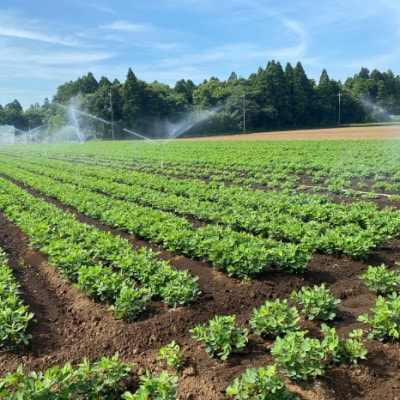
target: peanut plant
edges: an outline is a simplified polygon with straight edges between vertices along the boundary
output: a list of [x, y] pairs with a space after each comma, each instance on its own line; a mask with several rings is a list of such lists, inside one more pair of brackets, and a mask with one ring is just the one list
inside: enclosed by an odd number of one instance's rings
[[386, 265], [382, 263], [379, 267], [368, 266], [368, 270], [364, 274], [360, 275], [360, 279], [362, 279], [367, 287], [376, 294], [381, 295], [386, 295], [395, 291], [398, 292], [400, 289], [400, 272], [396, 270], [390, 271], [387, 269]]
[[235, 315], [227, 316], [220, 316], [216, 315], [213, 319], [209, 321], [209, 327], [204, 327], [199, 324], [189, 330], [189, 331], [196, 340], [203, 342], [205, 350], [212, 358], [216, 356], [225, 361], [231, 353], [235, 353], [243, 351], [247, 343], [247, 338], [248, 332], [246, 328], [240, 328], [235, 325]]
[[249, 321], [256, 334], [268, 337], [275, 337], [286, 333], [290, 331], [294, 331], [299, 330], [299, 325], [300, 317], [296, 308], [297, 307], [291, 307], [287, 304], [287, 300], [276, 299], [275, 301], [267, 301], [258, 309], [253, 309], [253, 314]]
[[7, 266], [8, 261], [6, 253], [0, 248], [0, 346], [10, 350], [14, 349], [20, 344], [28, 344], [32, 336], [26, 332], [28, 325], [34, 318], [34, 314], [29, 311], [29, 307], [23, 303], [23, 301], [19, 295], [20, 289], [19, 284], [13, 276], [11, 268]]
[[226, 394], [233, 396], [237, 400], [244, 400], [248, 399], [255, 400], [299, 400], [299, 398], [288, 391], [285, 384], [284, 379], [277, 374], [277, 366], [276, 365], [270, 365], [265, 368], [261, 367], [257, 368], [249, 368], [243, 373], [241, 379], [235, 378], [233, 385], [226, 387]]
[[312, 288], [303, 286], [299, 291], [293, 291], [291, 297], [303, 306], [302, 312], [307, 315], [308, 319], [313, 320], [313, 319], [322, 320], [333, 320], [336, 315], [337, 305], [342, 301], [332, 295], [328, 289], [326, 289], [324, 284], [318, 285], [314, 285]]

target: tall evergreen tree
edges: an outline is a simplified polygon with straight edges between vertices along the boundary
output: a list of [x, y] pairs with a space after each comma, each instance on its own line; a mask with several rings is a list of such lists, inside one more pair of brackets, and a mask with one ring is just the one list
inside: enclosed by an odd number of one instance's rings
[[312, 101], [314, 97], [314, 92], [312, 82], [308, 78], [300, 62], [297, 62], [293, 72], [293, 102], [294, 106], [293, 113], [295, 120], [295, 125], [299, 127], [309, 125], [311, 120], [312, 108]]
[[136, 77], [131, 68], [129, 68], [126, 79], [121, 88], [121, 95], [123, 103], [122, 110], [124, 123], [131, 129], [140, 129], [142, 122], [143, 115], [145, 111], [143, 106], [144, 96], [144, 83], [142, 82]]

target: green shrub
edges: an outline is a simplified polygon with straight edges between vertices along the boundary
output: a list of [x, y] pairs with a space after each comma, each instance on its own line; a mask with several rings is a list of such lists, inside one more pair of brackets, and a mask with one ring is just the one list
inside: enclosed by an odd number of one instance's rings
[[387, 270], [386, 265], [382, 263], [379, 267], [368, 266], [367, 272], [359, 276], [364, 280], [365, 285], [373, 292], [379, 295], [386, 295], [386, 294], [399, 291], [400, 285], [400, 275], [399, 271], [391, 271]]
[[363, 331], [362, 329], [355, 329], [349, 333], [349, 338], [344, 339], [340, 339], [336, 333], [335, 328], [329, 328], [326, 324], [322, 324], [321, 328], [324, 335], [323, 345], [326, 347], [327, 363], [332, 362], [336, 364], [349, 363], [356, 364], [359, 359], [365, 359], [366, 357], [367, 351], [364, 346]]
[[307, 315], [308, 319], [313, 320], [313, 319], [322, 320], [332, 320], [336, 316], [337, 306], [341, 301], [332, 295], [328, 289], [326, 289], [324, 284], [319, 285], [321, 286], [315, 285], [311, 288], [302, 286], [299, 292], [293, 291], [291, 297], [303, 306], [302, 312]]
[[151, 297], [151, 295], [146, 288], [139, 288], [134, 285], [135, 284], [129, 285], [125, 282], [121, 285], [119, 294], [115, 300], [115, 304], [110, 307], [110, 309], [116, 311], [115, 316], [118, 318], [124, 319], [128, 321], [132, 321], [137, 319], [142, 312], [146, 309], [146, 304]]
[[30, 322], [34, 317], [33, 313], [29, 312], [29, 307], [25, 305], [20, 296], [20, 285], [14, 277], [11, 268], [7, 265], [8, 261], [7, 255], [0, 248], [0, 348], [4, 347], [11, 350], [20, 344], [28, 344], [32, 336], [26, 332]]
[[125, 387], [132, 365], [121, 364], [118, 360], [119, 356], [117, 352], [112, 358], [104, 357], [100, 358], [98, 362], [92, 364], [85, 358], [81, 364], [74, 370], [69, 362], [62, 367], [55, 366], [48, 369], [44, 372], [32, 372], [26, 375], [21, 364], [16, 372], [7, 374], [5, 378], [0, 378], [0, 398], [12, 400], [42, 400], [85, 399], [107, 399], [109, 400], [118, 399]]
[[242, 375], [241, 379], [236, 378], [233, 385], [226, 387], [226, 395], [234, 395], [236, 400], [244, 400], [248, 399], [255, 400], [298, 400], [299, 398], [290, 393], [287, 389], [283, 378], [277, 375], [276, 365], [269, 365], [266, 369], [261, 367], [257, 369], [254, 368], [248, 369]]
[[157, 360], [161, 360], [165, 361], [168, 367], [171, 367], [177, 370], [181, 367], [183, 355], [184, 355], [183, 351], [181, 351], [179, 344], [178, 344], [173, 340], [172, 342], [167, 345], [162, 347], [157, 358]]
[[370, 324], [372, 328], [372, 334], [379, 340], [396, 339], [400, 339], [400, 295], [394, 292], [388, 296], [388, 300], [382, 296], [378, 296], [375, 307], [371, 309], [372, 315], [364, 314], [358, 317], [359, 321]]
[[274, 301], [266, 301], [259, 309], [253, 308], [253, 315], [249, 321], [256, 334], [271, 337], [275, 337], [286, 333], [289, 331], [295, 331], [299, 329], [298, 322], [301, 320], [296, 307], [289, 307], [285, 298], [282, 302], [279, 298]]
[[304, 337], [308, 331], [297, 331], [295, 332], [289, 332], [282, 338], [278, 336], [271, 350], [271, 354], [276, 355], [276, 360], [283, 371], [290, 379], [304, 382], [308, 380], [324, 374], [326, 359], [326, 348], [321, 341], [315, 338]]
[[216, 315], [209, 323], [208, 327], [197, 325], [188, 331], [192, 333], [192, 337], [199, 341], [202, 341], [206, 351], [211, 357], [218, 356], [222, 360], [226, 360], [231, 353], [240, 352], [244, 349], [247, 343], [247, 338], [248, 332], [246, 328], [240, 328], [235, 325], [235, 315], [227, 316], [220, 316]]
[[126, 392], [120, 397], [125, 400], [175, 400], [177, 395], [178, 378], [176, 375], [170, 376], [167, 371], [162, 371], [159, 376], [152, 376], [149, 371], [146, 371], [146, 374], [140, 377], [142, 382], [138, 390], [133, 394], [130, 392]]
[[335, 328], [329, 328], [326, 324], [322, 324], [322, 329], [323, 339], [306, 337], [307, 331], [302, 331], [290, 332], [282, 338], [277, 337], [275, 342], [270, 352], [276, 356], [276, 360], [284, 373], [291, 379], [301, 382], [305, 382], [309, 380], [323, 375], [328, 365], [335, 364], [340, 364], [346, 362], [356, 363], [360, 359], [365, 359], [367, 352], [363, 345], [363, 332], [360, 328], [352, 331], [347, 339], [340, 339], [336, 333]]

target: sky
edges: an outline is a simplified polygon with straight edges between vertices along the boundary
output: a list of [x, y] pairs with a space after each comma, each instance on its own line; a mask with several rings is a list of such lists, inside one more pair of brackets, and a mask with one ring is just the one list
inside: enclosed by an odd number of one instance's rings
[[308, 77], [318, 82], [322, 70], [326, 69], [330, 78], [343, 82], [366, 68], [383, 72], [390, 70], [396, 75], [400, 75], [400, 1], [395, 0], [118, 0], [0, 0], [0, 104], [4, 106], [17, 99], [25, 109], [36, 103], [42, 105], [46, 97], [51, 101], [60, 85], [91, 73], [99, 80], [103, 75], [111, 81], [117, 79], [123, 83], [130, 67], [138, 78], [149, 83], [155, 81], [169, 84], [172, 88], [180, 79], [190, 79], [197, 85], [213, 76], [226, 81], [232, 72], [245, 79], [272, 60], [279, 61], [283, 67], [289, 62], [293, 66], [300, 61]]

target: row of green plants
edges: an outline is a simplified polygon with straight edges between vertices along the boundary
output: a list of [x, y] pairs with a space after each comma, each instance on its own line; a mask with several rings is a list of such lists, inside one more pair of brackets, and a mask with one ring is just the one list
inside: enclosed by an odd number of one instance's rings
[[[150, 373], [147, 369], [144, 375], [140, 376], [140, 383], [135, 385], [132, 381], [132, 368], [136, 365], [124, 363], [119, 359], [119, 354], [115, 353], [112, 357], [99, 357], [98, 361], [91, 362], [86, 357], [74, 368], [68, 361], [62, 368], [56, 365], [43, 371], [26, 373], [22, 364], [15, 371], [0, 379], [0, 398], [7, 400], [67, 400], [78, 399], [99, 400], [103, 399], [112, 400], [116, 399], [135, 400], [147, 400], [151, 399], [172, 400], [177, 398], [178, 375], [170, 373], [164, 369], [159, 375]], [[138, 386], [136, 390], [131, 390], [132, 386]]]
[[[153, 174], [205, 179], [210, 179], [217, 182], [227, 182], [260, 185], [283, 188], [288, 187], [300, 187], [306, 182], [312, 181], [326, 188], [332, 186], [333, 191], [348, 189], [348, 182], [355, 179], [360, 183], [368, 182], [368, 186], [378, 191], [380, 183], [396, 184], [399, 179], [398, 168], [399, 154], [397, 141], [378, 140], [370, 141], [359, 140], [355, 141], [325, 141], [263, 141], [195, 142], [173, 141], [163, 146], [164, 168], [160, 168], [160, 146], [139, 141], [111, 143], [85, 143], [85, 146], [73, 145], [38, 147], [28, 146], [24, 147], [23, 153], [87, 164], [90, 163], [118, 169], [132, 169]], [[5, 154], [21, 154], [21, 148], [15, 149], [2, 149]], [[394, 186], [387, 190], [399, 190]], [[378, 186], [373, 187], [376, 182]]]
[[181, 254], [211, 262], [215, 267], [226, 271], [230, 275], [245, 279], [254, 277], [265, 271], [268, 266], [274, 266], [295, 271], [304, 271], [311, 258], [310, 252], [301, 245], [280, 242], [270, 239], [264, 239], [245, 232], [237, 232], [228, 227], [216, 225], [208, 225], [195, 229], [192, 223], [183, 218], [170, 213], [136, 205], [128, 201], [116, 200], [101, 194], [79, 188], [77, 191], [74, 185], [59, 182], [25, 171], [21, 171], [2, 165], [0, 169], [10, 176], [49, 196], [55, 197], [65, 204], [71, 205], [79, 211], [110, 225], [126, 231], [133, 235], [140, 236], [159, 244], [168, 250]]
[[12, 270], [8, 265], [8, 257], [4, 250], [0, 248], [0, 348], [4, 348], [11, 351], [21, 344], [28, 344], [32, 336], [28, 332], [28, 327], [34, 318], [34, 314], [29, 311], [29, 306], [25, 304], [20, 295], [21, 293], [20, 285], [14, 276]]
[[143, 248], [135, 252], [128, 241], [118, 236], [114, 236], [109, 232], [103, 232], [92, 226], [77, 221], [75, 215], [64, 211], [41, 199], [36, 198], [7, 180], [1, 178], [0, 201], [0, 208], [9, 219], [20, 227], [28, 235], [31, 245], [48, 255], [51, 263], [59, 268], [78, 288], [87, 292], [93, 299], [108, 302], [119, 318], [134, 320], [145, 310], [146, 304], [150, 298], [160, 299], [172, 307], [184, 305], [196, 298], [200, 293], [197, 283], [198, 277], [191, 276], [187, 270], [179, 271], [172, 268], [169, 262], [161, 260], [154, 253]]
[[52, 161], [48, 165], [30, 164], [25, 158], [23, 163], [9, 161], [6, 166], [10, 169], [10, 163], [25, 169], [34, 169], [40, 174], [75, 185], [80, 188], [102, 193], [112, 198], [135, 202], [141, 205], [163, 210], [209, 222], [221, 224], [239, 232], [244, 231], [254, 235], [260, 235], [266, 238], [295, 244], [307, 249], [311, 252], [319, 251], [330, 254], [340, 252], [356, 257], [368, 257], [369, 253], [400, 233], [400, 213], [387, 209], [381, 210], [373, 203], [358, 202], [349, 205], [335, 204], [327, 196], [315, 195], [294, 195], [290, 192], [267, 192], [240, 187], [227, 187], [222, 184], [215, 185], [193, 180], [187, 182], [181, 179], [165, 178], [135, 173], [118, 173], [97, 167], [78, 166]]
[[140, 376], [138, 383], [134, 381], [133, 370], [135, 363], [125, 363], [120, 360], [118, 351], [111, 357], [100, 356], [96, 362], [90, 362], [86, 357], [74, 368], [69, 361], [61, 367], [56, 365], [42, 371], [25, 372], [23, 364], [19, 365], [16, 371], [8, 373], [5, 377], [0, 377], [0, 398], [8, 400], [60, 400], [79, 399], [98, 400], [103, 399], [148, 400], [152, 399], [165, 400], [173, 400], [177, 399], [178, 379], [178, 372], [182, 365], [184, 354], [177, 342], [173, 341], [161, 348], [156, 359], [161, 361], [164, 368], [158, 375], [147, 370]]

